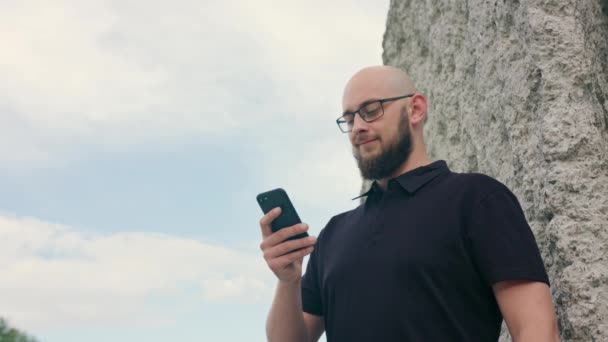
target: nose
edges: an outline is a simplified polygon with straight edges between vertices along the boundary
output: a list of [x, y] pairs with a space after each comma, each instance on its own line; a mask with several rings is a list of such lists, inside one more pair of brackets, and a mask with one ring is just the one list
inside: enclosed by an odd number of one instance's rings
[[351, 135], [351, 141], [354, 141], [354, 137], [369, 130], [368, 123], [365, 122], [360, 116], [361, 115], [355, 115], [354, 117], [352, 129], [350, 133]]
[[368, 124], [362, 119], [360, 115], [355, 115], [354, 118], [353, 123], [352, 132], [355, 133], [363, 131], [367, 131], [368, 127]]

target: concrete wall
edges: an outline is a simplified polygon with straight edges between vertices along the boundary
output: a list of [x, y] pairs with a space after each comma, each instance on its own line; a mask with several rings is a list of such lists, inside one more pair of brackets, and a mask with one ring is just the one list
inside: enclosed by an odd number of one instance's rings
[[[383, 43], [385, 64], [400, 67], [409, 73], [421, 92], [428, 97], [430, 104], [429, 117], [425, 129], [425, 138], [433, 159], [446, 159], [453, 170], [463, 172], [480, 172], [493, 176], [508, 185], [518, 197], [538, 240], [552, 284], [552, 290], [557, 307], [562, 341], [608, 341], [608, 0], [391, 0]], [[503, 333], [502, 340], [509, 340]]]

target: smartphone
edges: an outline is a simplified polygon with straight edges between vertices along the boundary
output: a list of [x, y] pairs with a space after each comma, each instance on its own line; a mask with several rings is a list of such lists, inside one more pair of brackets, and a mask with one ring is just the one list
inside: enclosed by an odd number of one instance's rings
[[[275, 232], [283, 228], [289, 227], [302, 222], [298, 215], [285, 190], [281, 188], [277, 188], [257, 195], [257, 201], [264, 214], [266, 214], [274, 208], [279, 207], [282, 209], [280, 216], [273, 221], [271, 225], [272, 231]], [[305, 231], [286, 240], [293, 240], [309, 236]]]

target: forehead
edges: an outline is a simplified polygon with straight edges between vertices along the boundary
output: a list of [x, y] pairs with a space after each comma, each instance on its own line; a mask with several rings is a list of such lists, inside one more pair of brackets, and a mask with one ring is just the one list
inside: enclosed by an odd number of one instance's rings
[[379, 99], [392, 96], [396, 96], [391, 88], [390, 82], [380, 73], [368, 73], [366, 74], [356, 75], [349, 81], [345, 87], [342, 100], [342, 109], [345, 111], [355, 111], [362, 103], [371, 99]]

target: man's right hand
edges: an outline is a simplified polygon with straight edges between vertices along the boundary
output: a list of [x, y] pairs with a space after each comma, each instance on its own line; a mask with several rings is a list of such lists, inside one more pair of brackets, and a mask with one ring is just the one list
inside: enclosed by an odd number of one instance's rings
[[281, 208], [275, 208], [261, 218], [260, 222], [263, 238], [259, 248], [263, 251], [265, 260], [270, 268], [281, 282], [292, 283], [298, 282], [301, 278], [303, 257], [309, 254], [313, 251], [316, 240], [314, 236], [293, 240], [284, 241], [291, 237], [307, 231], [309, 226], [303, 223], [281, 229], [273, 233], [271, 228], [271, 224], [281, 213]]

